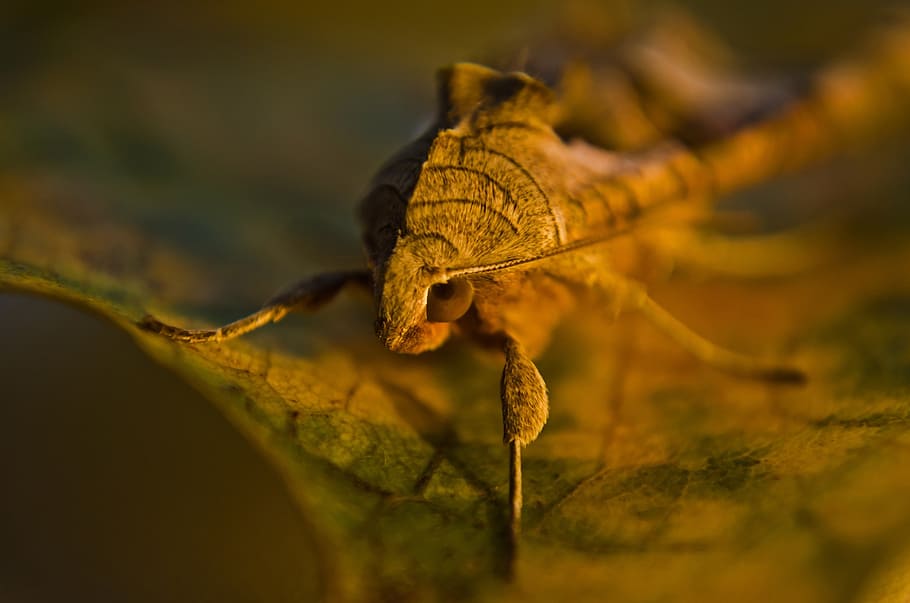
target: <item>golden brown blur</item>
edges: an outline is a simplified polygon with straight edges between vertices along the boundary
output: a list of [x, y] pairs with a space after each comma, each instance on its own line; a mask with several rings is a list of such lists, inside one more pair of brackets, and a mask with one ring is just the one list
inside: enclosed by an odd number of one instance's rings
[[[910, 81], [910, 22], [883, 2], [691, 2], [666, 12], [635, 2], [469, 2], [451, 3], [223, 3], [213, 9], [176, 4], [3, 2], [0, 16], [0, 601], [451, 601], [905, 601], [910, 595], [910, 478], [910, 183], [906, 126]], [[436, 69], [462, 60], [532, 70], [560, 94], [559, 134], [636, 156], [638, 170], [620, 183], [641, 213], [683, 189], [691, 202], [610, 247], [616, 267], [647, 282], [649, 293], [692, 329], [731, 349], [795, 364], [810, 375], [806, 388], [788, 388], [736, 378], [706, 367], [639, 318], [588, 305], [560, 326], [536, 363], [549, 389], [550, 423], [525, 454], [522, 548], [510, 580], [507, 465], [498, 390], [502, 361], [459, 340], [417, 358], [390, 354], [373, 336], [374, 307], [369, 297], [346, 294], [314, 316], [297, 315], [229, 344], [176, 345], [132, 327], [147, 311], [179, 325], [212, 327], [253, 311], [279, 288], [309, 274], [365, 266], [354, 210], [379, 165], [436, 119]], [[608, 218], [595, 186], [581, 202], [589, 219]], [[527, 323], [549, 331], [556, 318], [534, 315], [534, 299], [522, 301]]]

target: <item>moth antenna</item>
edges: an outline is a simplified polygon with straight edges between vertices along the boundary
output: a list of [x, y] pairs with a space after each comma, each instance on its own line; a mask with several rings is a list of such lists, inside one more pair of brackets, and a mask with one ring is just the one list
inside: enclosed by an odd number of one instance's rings
[[149, 331], [173, 340], [192, 343], [222, 342], [239, 336], [281, 319], [289, 313], [295, 311], [313, 311], [328, 303], [347, 285], [354, 285], [364, 288], [372, 288], [371, 272], [362, 270], [326, 273], [308, 278], [296, 283], [271, 299], [259, 310], [243, 318], [215, 329], [185, 329], [164, 323], [149, 315], [135, 324], [142, 330]]

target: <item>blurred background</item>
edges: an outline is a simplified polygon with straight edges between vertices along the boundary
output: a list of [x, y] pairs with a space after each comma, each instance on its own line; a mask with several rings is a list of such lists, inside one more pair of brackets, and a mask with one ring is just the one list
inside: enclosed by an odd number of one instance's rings
[[[192, 310], [204, 304], [211, 316], [229, 318], [256, 305], [282, 284], [318, 268], [360, 266], [361, 258], [354, 208], [378, 164], [428, 123], [434, 108], [434, 72], [439, 66], [508, 48], [527, 31], [544, 29], [568, 11], [593, 31], [610, 31], [654, 6], [643, 2], [569, 3], [537, 1], [387, 2], [236, 2], [190, 6], [179, 2], [131, 3], [107, 2], [53, 3], [6, 0], [0, 8], [0, 243], [17, 238], [16, 214], [43, 215], [73, 237], [27, 242], [43, 262], [65, 262], [75, 254], [127, 282], [134, 266], [143, 265], [152, 296], [164, 303]], [[128, 337], [103, 320], [59, 303], [3, 292], [0, 305], [0, 601], [310, 600], [320, 596], [313, 544], [280, 478], [202, 397], [139, 353]], [[803, 71], [853, 44], [866, 28], [882, 21], [885, 1], [731, 2], [701, 0], [683, 6], [730, 46], [744, 67], [766, 73]], [[363, 320], [327, 327], [326, 340], [370, 338], [371, 317], [365, 308]], [[148, 247], [161, 246], [196, 263], [173, 266]]]

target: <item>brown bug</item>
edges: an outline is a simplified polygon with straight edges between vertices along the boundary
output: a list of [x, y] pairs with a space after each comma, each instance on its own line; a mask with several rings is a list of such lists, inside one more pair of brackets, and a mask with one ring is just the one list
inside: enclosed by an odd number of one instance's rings
[[908, 95], [907, 34], [880, 37], [861, 59], [839, 63], [815, 75], [800, 95], [762, 104], [758, 116], [729, 122], [701, 140], [687, 144], [675, 139], [643, 143], [638, 151], [615, 153], [567, 134], [585, 113], [597, 108], [597, 97], [580, 105], [566, 75], [552, 86], [523, 72], [504, 72], [464, 62], [439, 72], [439, 112], [433, 125], [380, 169], [359, 209], [369, 270], [327, 273], [301, 281], [246, 318], [213, 330], [184, 330], [146, 317], [143, 328], [183, 342], [224, 341], [278, 320], [291, 311], [315, 310], [349, 284], [372, 287], [376, 309], [376, 334], [391, 351], [414, 354], [437, 348], [454, 333], [502, 350], [505, 360], [501, 383], [503, 437], [510, 450], [510, 495], [512, 544], [518, 541], [522, 503], [521, 449], [537, 437], [549, 417], [546, 386], [532, 359], [544, 349], [554, 326], [573, 309], [581, 292], [591, 295], [606, 311], [636, 311], [702, 361], [734, 375], [797, 384], [806, 378], [800, 370], [727, 351], [695, 334], [650, 298], [642, 285], [615, 265], [611, 243], [632, 233], [645, 237], [656, 227], [686, 230], [709, 211], [709, 200], [823, 158], [835, 149], [864, 140], [887, 117], [896, 92]]

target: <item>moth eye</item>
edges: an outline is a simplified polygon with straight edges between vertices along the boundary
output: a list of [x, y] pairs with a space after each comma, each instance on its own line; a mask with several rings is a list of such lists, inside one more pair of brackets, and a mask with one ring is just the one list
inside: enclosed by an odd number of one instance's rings
[[470, 282], [465, 279], [456, 278], [450, 281], [433, 285], [429, 290], [427, 300], [427, 320], [431, 322], [451, 322], [457, 320], [465, 314], [471, 305], [473, 298], [473, 288]]

